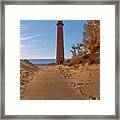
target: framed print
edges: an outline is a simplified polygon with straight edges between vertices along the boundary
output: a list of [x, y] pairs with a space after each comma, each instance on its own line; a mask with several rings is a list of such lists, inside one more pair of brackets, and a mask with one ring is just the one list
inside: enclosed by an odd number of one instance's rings
[[79, 1], [11, 1], [5, 1], [1, 2], [1, 54], [1, 118], [5, 119], [61, 119], [119, 119], [119, 46], [119, 3], [117, 0], [113, 1], [83, 1], [79, 0]]

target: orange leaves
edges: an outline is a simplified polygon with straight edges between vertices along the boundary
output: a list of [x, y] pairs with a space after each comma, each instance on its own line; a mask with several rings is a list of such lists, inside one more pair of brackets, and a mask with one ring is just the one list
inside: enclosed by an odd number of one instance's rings
[[98, 57], [99, 59], [99, 54], [95, 55], [95, 53], [100, 53], [100, 21], [98, 20], [88, 20], [86, 24], [84, 25], [83, 40], [83, 47], [85, 51], [87, 51], [88, 54], [90, 54], [89, 61], [89, 63], [94, 63], [95, 61], [95, 57]]
[[89, 64], [94, 64], [92, 63], [99, 64], [100, 62], [100, 21], [98, 20], [88, 20], [86, 24], [84, 24], [83, 40], [83, 43], [81, 44], [73, 45], [71, 50], [72, 56], [70, 63], [71, 65], [82, 64], [88, 63]]

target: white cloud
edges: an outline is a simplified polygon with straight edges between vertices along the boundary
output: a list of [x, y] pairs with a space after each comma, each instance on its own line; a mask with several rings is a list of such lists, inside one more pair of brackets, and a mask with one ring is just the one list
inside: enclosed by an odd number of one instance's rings
[[23, 31], [27, 30], [31, 30], [31, 28], [29, 27], [21, 28], [23, 27], [19, 28]]
[[41, 34], [36, 34], [34, 35], [25, 37], [21, 37], [20, 40], [27, 40], [32, 39], [36, 37], [41, 36]]
[[31, 29], [30, 25], [25, 24], [21, 24], [23, 25], [20, 25], [20, 29], [23, 30], [30, 30]]

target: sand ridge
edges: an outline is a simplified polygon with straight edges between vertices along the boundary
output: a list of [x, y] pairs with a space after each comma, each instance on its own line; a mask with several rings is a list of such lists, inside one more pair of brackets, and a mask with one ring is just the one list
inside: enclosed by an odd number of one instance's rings
[[86, 66], [79, 65], [79, 67], [77, 69], [72, 66], [70, 67], [66, 66], [62, 66], [59, 68], [61, 72], [67, 80], [71, 83], [72, 87], [78, 91], [79, 91], [80, 94], [86, 97], [86, 99], [94, 99], [92, 100], [100, 99], [100, 75], [99, 70], [100, 72], [100, 67], [99, 63], [98, 65], [93, 64], [95, 65], [84, 65]]
[[62, 65], [37, 65], [37, 66], [39, 69], [36, 73], [33, 80], [32, 79], [30, 83], [28, 83], [28, 86], [22, 98], [20, 99], [25, 100], [87, 100], [92, 99], [97, 100], [95, 99], [100, 99], [99, 80], [99, 65], [85, 66], [81, 66], [77, 69], [73, 68], [75, 67], [70, 67]]

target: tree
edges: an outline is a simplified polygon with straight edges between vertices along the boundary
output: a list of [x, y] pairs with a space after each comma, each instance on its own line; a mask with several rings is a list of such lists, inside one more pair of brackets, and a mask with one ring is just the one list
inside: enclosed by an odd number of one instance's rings
[[[99, 63], [100, 49], [100, 21], [98, 20], [88, 20], [86, 24], [84, 24], [83, 40], [83, 48], [87, 55], [88, 54], [89, 54], [89, 58], [88, 62], [91, 64], [92, 63], [97, 63], [95, 62]], [[99, 60], [96, 60], [96, 56], [98, 59]]]
[[94, 63], [98, 63], [96, 64], [100, 63], [100, 21], [98, 20], [88, 20], [84, 25], [83, 40], [82, 44], [77, 43], [76, 45], [74, 44], [72, 45], [72, 49], [70, 50], [72, 54], [71, 63], [70, 61], [71, 65], [73, 65], [82, 63], [83, 64], [87, 63], [91, 64]]
[[76, 45], [74, 44], [72, 45], [72, 49], [70, 50], [72, 54], [72, 56], [71, 60], [70, 65], [73, 65], [80, 64], [81, 60], [82, 49], [83, 45], [78, 43]]
[[79, 54], [82, 50], [82, 46], [84, 45], [77, 43], [75, 46], [73, 43], [72, 48], [71, 50], [70, 50], [73, 56], [75, 56]]
[[76, 48], [76, 47], [73, 43], [72, 48], [70, 51], [74, 57], [75, 56], [76, 56], [77, 53]]

